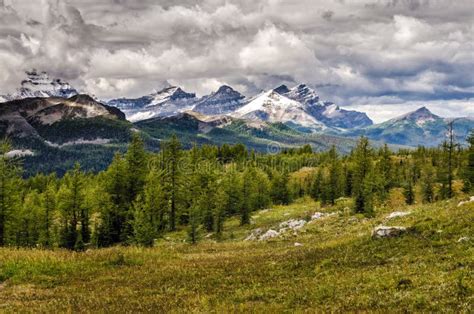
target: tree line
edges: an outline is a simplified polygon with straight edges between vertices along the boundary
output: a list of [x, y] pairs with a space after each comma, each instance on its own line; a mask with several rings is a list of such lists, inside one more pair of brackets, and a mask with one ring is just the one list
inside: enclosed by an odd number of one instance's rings
[[247, 150], [243, 144], [215, 146], [207, 145], [184, 150], [176, 136], [163, 143], [160, 153], [148, 153], [140, 136], [135, 133], [126, 153], [117, 153], [106, 170], [96, 174], [83, 172], [78, 164], [61, 178], [53, 174], [39, 174], [23, 179], [21, 163], [17, 159], [8, 157], [9, 145], [7, 141], [2, 142], [0, 154], [0, 246], [42, 247], [47, 248], [60, 247], [82, 251], [85, 247], [104, 247], [120, 244], [134, 244], [150, 246], [167, 232], [186, 229], [191, 243], [197, 242], [202, 232], [214, 233], [218, 239], [223, 235], [225, 219], [237, 216], [243, 226], [250, 223], [252, 212], [277, 204], [287, 204], [302, 197], [310, 197], [324, 205], [334, 206], [342, 199], [349, 200], [350, 208], [353, 212], [371, 216], [379, 207], [386, 206], [394, 191], [400, 191], [404, 204], [414, 204], [418, 199], [427, 203], [456, 196], [453, 182], [461, 182], [463, 191], [468, 194], [474, 187], [474, 133], [468, 139], [469, 147], [465, 148], [455, 144], [451, 136], [441, 147], [391, 151], [387, 145], [380, 148], [372, 147], [367, 138], [362, 137], [350, 154], [341, 156], [334, 147], [324, 152], [314, 152], [309, 144], [297, 149], [288, 149], [275, 154], [262, 154]]

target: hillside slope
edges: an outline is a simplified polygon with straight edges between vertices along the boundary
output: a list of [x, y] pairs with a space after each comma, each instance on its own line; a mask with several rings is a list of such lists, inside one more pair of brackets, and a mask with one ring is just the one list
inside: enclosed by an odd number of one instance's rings
[[69, 98], [52, 97], [46, 98], [35, 97], [9, 101], [0, 105], [0, 138], [9, 138], [15, 150], [24, 155], [24, 164], [27, 174], [56, 171], [60, 174], [64, 173], [65, 169], [72, 167], [76, 161], [80, 162], [85, 169], [94, 170], [100, 170], [105, 168], [111, 160], [115, 151], [125, 149], [131, 135], [132, 124], [125, 120], [125, 115], [117, 108], [105, 105], [86, 95], [76, 95]]
[[[278, 228], [282, 222], [292, 219], [307, 219], [316, 212], [329, 213], [335, 209], [320, 209], [318, 204], [308, 201], [254, 213], [251, 227], [239, 227], [237, 219], [226, 222], [223, 240], [216, 242], [212, 235], [201, 234], [201, 242], [193, 246], [182, 242], [186, 237], [185, 230], [169, 234], [157, 243], [157, 247], [149, 249], [124, 247], [87, 251], [83, 253], [0, 248], [0, 302], [2, 310], [9, 312], [22, 312], [34, 307], [36, 311], [100, 311], [106, 308], [111, 312], [140, 311], [230, 312], [351, 311], [469, 312], [472, 308], [474, 283], [473, 272], [474, 202], [459, 207], [455, 200], [431, 205], [422, 205], [378, 211], [374, 219], [355, 216], [343, 211], [314, 219], [299, 230], [286, 232], [283, 236], [266, 241], [242, 241], [255, 229]], [[371, 237], [372, 228], [381, 224], [408, 227], [408, 232], [397, 238], [375, 239]], [[390, 213], [396, 210], [411, 212], [404, 217], [388, 218]]]

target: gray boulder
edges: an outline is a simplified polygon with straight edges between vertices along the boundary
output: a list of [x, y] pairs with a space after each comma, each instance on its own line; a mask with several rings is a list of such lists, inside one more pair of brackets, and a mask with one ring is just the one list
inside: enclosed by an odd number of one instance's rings
[[407, 231], [408, 230], [404, 227], [398, 226], [378, 226], [372, 230], [372, 237], [375, 238], [386, 238], [397, 237], [401, 235]]

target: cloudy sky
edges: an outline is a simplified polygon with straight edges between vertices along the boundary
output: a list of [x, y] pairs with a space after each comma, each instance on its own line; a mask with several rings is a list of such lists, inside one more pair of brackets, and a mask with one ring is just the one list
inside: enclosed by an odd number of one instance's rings
[[284, 83], [291, 86], [303, 81], [317, 89], [323, 99], [333, 101], [344, 107], [365, 111], [377, 122], [424, 105], [436, 113], [446, 116], [474, 115], [474, 2], [470, 0], [234, 0], [33, 0], [0, 0], [0, 95], [14, 91], [24, 77], [23, 71], [34, 68], [69, 81], [78, 89], [104, 99], [147, 94], [168, 84], [178, 85], [201, 96], [227, 83], [248, 96]]

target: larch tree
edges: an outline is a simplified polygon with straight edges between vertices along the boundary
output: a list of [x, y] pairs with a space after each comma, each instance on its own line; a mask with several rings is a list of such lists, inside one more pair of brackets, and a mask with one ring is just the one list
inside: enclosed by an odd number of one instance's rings
[[354, 209], [356, 213], [360, 213], [371, 214], [373, 209], [372, 194], [372, 186], [374, 178], [372, 168], [372, 151], [368, 139], [362, 136], [353, 152], [354, 166], [353, 193], [355, 200], [355, 207]]
[[7, 153], [10, 151], [11, 145], [6, 141], [0, 142], [0, 246], [7, 244], [8, 233], [8, 229], [11, 217], [15, 209], [19, 204], [18, 186], [16, 185], [19, 181], [20, 168], [13, 158], [8, 157]]
[[169, 231], [176, 231], [177, 219], [177, 214], [180, 198], [180, 184], [181, 186], [180, 177], [180, 162], [182, 159], [182, 155], [181, 144], [176, 135], [173, 135], [170, 141], [165, 143], [163, 149], [163, 155], [166, 174], [166, 187], [168, 195], [170, 205], [169, 214]]

